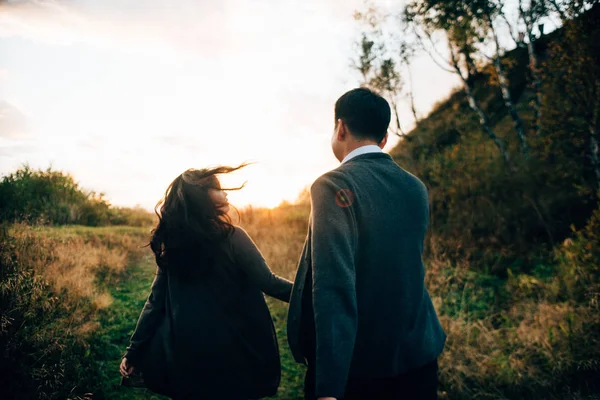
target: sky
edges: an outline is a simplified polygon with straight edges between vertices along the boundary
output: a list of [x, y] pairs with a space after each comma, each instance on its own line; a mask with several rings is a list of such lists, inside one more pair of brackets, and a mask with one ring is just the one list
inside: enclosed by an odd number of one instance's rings
[[[352, 13], [365, 8], [362, 0], [135, 0], [12, 1], [0, 5], [0, 176], [12, 173], [25, 163], [35, 168], [51, 168], [69, 173], [86, 189], [104, 193], [112, 205], [153, 208], [173, 179], [186, 169], [254, 162], [250, 166], [222, 179], [223, 186], [237, 186], [247, 181], [245, 189], [228, 195], [232, 205], [274, 207], [284, 200], [291, 202], [321, 174], [339, 165], [331, 152], [330, 140], [333, 129], [333, 107], [337, 97], [360, 84], [360, 77], [350, 66], [361, 30]], [[417, 108], [423, 116], [458, 83], [455, 77], [441, 70], [423, 55], [414, 62], [413, 77]], [[407, 103], [403, 103], [400, 115], [405, 128], [413, 124]], [[380, 0], [373, 3], [390, 11], [403, 2]], [[399, 140], [391, 137], [385, 150], [389, 151]]]

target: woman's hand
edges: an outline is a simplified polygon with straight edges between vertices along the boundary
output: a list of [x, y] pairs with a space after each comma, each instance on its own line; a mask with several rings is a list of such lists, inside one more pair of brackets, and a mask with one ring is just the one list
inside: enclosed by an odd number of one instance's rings
[[120, 372], [122, 376], [126, 377], [130, 375], [134, 372], [135, 367], [129, 364], [127, 358], [123, 358], [123, 359], [120, 366]]

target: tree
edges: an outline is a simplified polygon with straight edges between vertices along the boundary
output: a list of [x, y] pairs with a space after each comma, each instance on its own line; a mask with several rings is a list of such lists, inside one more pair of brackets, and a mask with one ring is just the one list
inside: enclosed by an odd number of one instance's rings
[[[470, 107], [477, 115], [482, 129], [492, 140], [500, 151], [506, 164], [510, 166], [510, 157], [505, 144], [494, 132], [484, 111], [476, 99], [473, 89], [474, 76], [478, 73], [473, 56], [476, 50], [476, 41], [479, 36], [476, 32], [477, 26], [473, 21], [473, 16], [465, 2], [456, 1], [446, 2], [432, 0], [430, 1], [412, 1], [405, 7], [403, 15], [404, 20], [412, 29], [420, 45], [421, 49], [427, 52], [435, 63], [443, 69], [458, 76], [462, 82]], [[432, 37], [436, 31], [441, 31], [445, 34], [448, 45], [449, 61], [438, 51]]]
[[361, 86], [366, 87], [378, 93], [387, 98], [391, 105], [395, 120], [395, 125], [394, 134], [401, 137], [405, 134], [400, 122], [397, 99], [403, 91], [404, 83], [398, 70], [397, 62], [389, 55], [386, 47], [381, 37], [382, 34], [378, 27], [381, 22], [381, 18], [374, 8], [370, 8], [366, 13], [355, 13], [355, 19], [366, 23], [371, 29], [367, 32], [363, 32], [358, 47], [359, 49], [358, 60], [353, 63], [353, 68], [360, 72], [362, 80]]
[[556, 91], [552, 101], [559, 104], [570, 117], [574, 124], [583, 124], [587, 133], [586, 141], [588, 150], [588, 156], [595, 183], [596, 188], [600, 190], [600, 152], [599, 147], [600, 125], [600, 44], [595, 40], [600, 34], [600, 5], [597, 5], [597, 12], [579, 16], [573, 20], [565, 21], [561, 38], [551, 45], [547, 70], [548, 78]]
[[[416, 50], [414, 43], [404, 28], [399, 36], [384, 31], [384, 26], [389, 26], [390, 16], [381, 14], [377, 9], [371, 6], [364, 12], [356, 12], [354, 18], [365, 26], [358, 44], [358, 59], [351, 65], [354, 69], [360, 72], [363, 86], [367, 87], [381, 94], [389, 100], [393, 110], [396, 128], [395, 133], [399, 135], [406, 134], [400, 123], [399, 110], [399, 102], [404, 98], [408, 98], [410, 109], [416, 126], [420, 122], [415, 102], [414, 89], [412, 78], [411, 63]], [[403, 76], [408, 77], [408, 88]]]
[[523, 21], [525, 29], [526, 43], [529, 60], [529, 67], [532, 83], [532, 87], [534, 94], [535, 130], [537, 137], [542, 135], [543, 104], [542, 91], [542, 76], [540, 68], [541, 64], [539, 57], [535, 49], [535, 30], [539, 30], [541, 36], [543, 33], [540, 28], [540, 22], [542, 18], [548, 15], [548, 9], [544, 0], [530, 0], [528, 6], [524, 4], [524, 0], [519, 0], [519, 18]]
[[592, 7], [600, 3], [600, 0], [547, 0], [548, 5], [559, 15], [563, 25], [567, 22], [571, 20], [575, 19], [580, 16]]
[[[510, 84], [502, 65], [502, 49], [499, 42], [498, 33], [494, 21], [497, 16], [503, 13], [503, 3], [496, 4], [492, 2], [484, 1], [469, 11], [473, 12], [473, 19], [477, 19], [477, 12], [481, 12], [483, 16], [483, 22], [481, 25], [485, 33], [486, 28], [491, 34], [495, 50], [494, 55], [490, 57], [493, 61], [501, 90], [502, 96], [506, 107], [514, 123], [514, 128], [521, 145], [521, 150], [524, 156], [528, 157], [528, 145], [524, 125], [511, 96], [510, 89]], [[478, 2], [466, 1], [470, 4]]]

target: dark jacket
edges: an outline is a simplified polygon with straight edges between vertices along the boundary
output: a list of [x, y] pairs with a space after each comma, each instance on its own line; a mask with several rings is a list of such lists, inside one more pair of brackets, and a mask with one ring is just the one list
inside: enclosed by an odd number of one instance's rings
[[311, 187], [311, 216], [308, 236], [302, 253], [290, 303], [288, 319], [288, 340], [296, 361], [312, 364], [316, 372], [316, 396], [343, 398], [347, 381], [353, 377], [378, 378], [391, 377], [419, 367], [437, 358], [444, 346], [445, 336], [424, 283], [423, 246], [428, 223], [428, 197], [426, 187], [415, 177], [402, 169], [386, 153], [371, 153], [358, 156], [318, 178]]
[[223, 245], [223, 252], [217, 256], [217, 266], [210, 276], [203, 278], [196, 276], [181, 276], [168, 268], [159, 268], [149, 297], [140, 316], [125, 357], [143, 374], [146, 385], [156, 392], [179, 398], [221, 398], [225, 399], [258, 398], [275, 394], [280, 380], [280, 362], [277, 340], [271, 316], [262, 292], [284, 301], [289, 301], [291, 283], [272, 274], [260, 252], [244, 230], [236, 226], [232, 235]]

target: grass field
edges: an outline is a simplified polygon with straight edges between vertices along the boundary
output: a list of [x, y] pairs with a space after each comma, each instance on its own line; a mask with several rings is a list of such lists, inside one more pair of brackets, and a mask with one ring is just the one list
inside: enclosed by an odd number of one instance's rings
[[[150, 250], [144, 247], [150, 228], [118, 227], [34, 227], [20, 224], [2, 227], [0, 250], [2, 261], [0, 290], [3, 296], [0, 345], [12, 351], [0, 366], [0, 398], [83, 399], [166, 399], [145, 389], [122, 387], [118, 367], [150, 288], [156, 269]], [[294, 225], [294, 219], [306, 219], [306, 213], [281, 215], [265, 210], [247, 210], [244, 219], [256, 222], [244, 225], [264, 251], [266, 257], [277, 262], [272, 266], [282, 275], [292, 279], [304, 236], [305, 220]], [[267, 299], [276, 327], [282, 359], [282, 379], [277, 399], [300, 399], [304, 368], [294, 362], [287, 346], [286, 327], [287, 305], [275, 299]], [[291, 234], [286, 238], [273, 236], [273, 229], [283, 220], [285, 224], [281, 234]], [[295, 235], [284, 230], [298, 228]]]
[[[99, 314], [99, 328], [92, 347], [96, 353], [103, 384], [102, 392], [105, 398], [118, 400], [133, 399], [165, 399], [144, 389], [119, 387], [120, 377], [117, 372], [119, 362], [147, 296], [156, 268], [148, 250], [137, 264], [128, 267], [126, 276], [118, 283], [110, 288], [110, 294], [114, 301]], [[244, 210], [242, 217], [243, 224], [271, 264], [272, 268], [279, 274], [292, 280], [305, 235], [307, 208], [296, 208], [287, 210]], [[293, 360], [287, 344], [286, 329], [287, 305], [277, 300], [268, 298], [268, 303], [276, 327], [280, 348], [282, 367], [282, 378], [278, 393], [274, 399], [289, 400], [302, 398], [302, 391], [304, 368]], [[68, 234], [84, 234], [90, 230], [85, 228], [81, 232], [77, 232], [77, 228], [72, 228]]]
[[[4, 399], [163, 399], [145, 390], [121, 387], [118, 366], [150, 288], [155, 268], [149, 249], [143, 247], [148, 238], [149, 228], [89, 228], [85, 227], [43, 228], [14, 225], [0, 229], [0, 292], [2, 303], [0, 346], [5, 349], [0, 368], [0, 397]], [[593, 399], [600, 391], [600, 311], [597, 298], [589, 295], [598, 292], [594, 283], [598, 268], [595, 260], [600, 251], [596, 227], [600, 222], [599, 212], [587, 228], [556, 248], [556, 255], [535, 267], [532, 274], [510, 274], [507, 279], [471, 269], [465, 264], [450, 264], [435, 254], [427, 261], [427, 284], [449, 339], [440, 360], [440, 399]], [[308, 211], [307, 206], [291, 206], [272, 210], [243, 210], [241, 223], [258, 245], [273, 271], [292, 280], [306, 232]], [[303, 368], [292, 360], [287, 344], [285, 326], [287, 307], [278, 300], [268, 299], [280, 343], [282, 362], [282, 380], [276, 400], [301, 399]]]
[[[145, 257], [140, 264], [129, 268], [127, 279], [112, 289], [111, 294], [114, 299], [113, 303], [99, 315], [100, 327], [91, 346], [96, 355], [98, 367], [103, 385], [102, 391], [104, 398], [117, 400], [166, 399], [145, 389], [121, 387], [118, 367], [120, 360], [147, 296], [155, 273], [155, 267], [150, 258]], [[279, 390], [279, 395], [274, 399], [301, 399], [301, 393], [303, 374], [303, 368], [292, 359], [287, 343], [285, 325], [287, 310], [286, 305], [277, 300], [268, 301], [276, 327], [279, 341], [282, 360], [282, 380]]]

